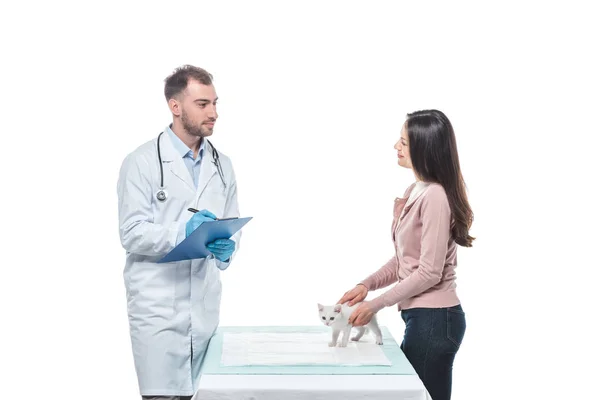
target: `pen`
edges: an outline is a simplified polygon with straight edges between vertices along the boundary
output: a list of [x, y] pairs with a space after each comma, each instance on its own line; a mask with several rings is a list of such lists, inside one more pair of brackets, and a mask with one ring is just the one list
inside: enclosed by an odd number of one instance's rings
[[[237, 219], [237, 217], [233, 217], [229, 218], [216, 218], [216, 220], [224, 220]], [[191, 207], [187, 210], [193, 213], [196, 213], [200, 211]]]

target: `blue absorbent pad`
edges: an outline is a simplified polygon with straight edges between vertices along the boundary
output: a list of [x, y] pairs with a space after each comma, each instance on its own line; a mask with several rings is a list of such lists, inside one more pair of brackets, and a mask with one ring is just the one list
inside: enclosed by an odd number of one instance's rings
[[392, 364], [391, 366], [383, 366], [367, 365], [363, 366], [317, 365], [278, 365], [274, 366], [266, 365], [228, 366], [221, 365], [224, 333], [258, 332], [279, 333], [316, 333], [331, 332], [330, 328], [323, 326], [282, 326], [230, 327], [219, 327], [210, 342], [202, 364], [201, 374], [214, 375], [234, 374], [239, 375], [416, 375], [416, 372], [386, 327], [381, 327], [383, 338], [382, 350]]

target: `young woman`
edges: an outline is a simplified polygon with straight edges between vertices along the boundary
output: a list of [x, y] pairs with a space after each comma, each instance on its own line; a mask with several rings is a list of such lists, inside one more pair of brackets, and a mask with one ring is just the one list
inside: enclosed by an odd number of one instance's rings
[[456, 291], [455, 274], [457, 255], [457, 245], [471, 248], [474, 238], [469, 235], [473, 214], [468, 202], [464, 183], [460, 168], [454, 132], [451, 123], [442, 112], [435, 110], [425, 110], [409, 114], [401, 132], [401, 137], [394, 147], [398, 152], [398, 165], [413, 170], [416, 180], [406, 191], [403, 198], [396, 198], [394, 206], [394, 215], [391, 234], [396, 249], [395, 254], [387, 263], [342, 296], [338, 303], [352, 305], [365, 299], [368, 292], [380, 289], [395, 283], [393, 287], [374, 299], [362, 303], [349, 318], [353, 326], [363, 326], [382, 308], [396, 305], [405, 323], [405, 332], [401, 347], [430, 394], [433, 400], [450, 399], [453, 361], [462, 341], [466, 328], [465, 316]]

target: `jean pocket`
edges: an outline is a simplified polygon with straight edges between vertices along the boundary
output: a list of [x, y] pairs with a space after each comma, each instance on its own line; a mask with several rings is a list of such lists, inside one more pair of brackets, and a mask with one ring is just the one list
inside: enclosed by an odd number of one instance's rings
[[465, 313], [461, 309], [457, 308], [448, 308], [446, 313], [447, 323], [447, 338], [455, 345], [458, 350], [462, 342], [466, 329], [466, 322]]

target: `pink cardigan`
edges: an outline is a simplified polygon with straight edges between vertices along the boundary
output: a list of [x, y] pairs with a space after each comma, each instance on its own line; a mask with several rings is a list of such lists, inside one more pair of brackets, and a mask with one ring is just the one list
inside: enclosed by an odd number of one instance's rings
[[371, 308], [376, 312], [385, 307], [397, 304], [399, 310], [420, 307], [431, 308], [450, 307], [460, 303], [456, 293], [455, 275], [457, 246], [451, 236], [451, 212], [445, 191], [442, 186], [436, 183], [430, 183], [425, 189], [407, 204], [409, 195], [415, 184], [411, 185], [405, 193], [404, 198], [396, 198], [394, 208], [394, 217], [392, 227], [392, 239], [396, 248], [395, 255], [385, 265], [361, 282], [371, 291], [386, 287], [394, 283], [393, 287], [370, 302]]

